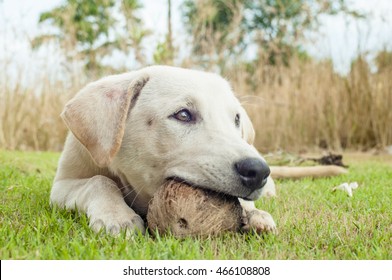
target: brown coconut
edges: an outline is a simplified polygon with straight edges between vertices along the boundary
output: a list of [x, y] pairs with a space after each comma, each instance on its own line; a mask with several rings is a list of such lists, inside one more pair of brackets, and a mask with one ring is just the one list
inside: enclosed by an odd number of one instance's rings
[[242, 208], [237, 198], [208, 190], [192, 187], [186, 184], [173, 181], [168, 181], [157, 191], [150, 202], [147, 217], [148, 228], [153, 232], [157, 231], [161, 234], [169, 232], [175, 236], [179, 237], [192, 236], [215, 235], [225, 231], [238, 231], [242, 223]]

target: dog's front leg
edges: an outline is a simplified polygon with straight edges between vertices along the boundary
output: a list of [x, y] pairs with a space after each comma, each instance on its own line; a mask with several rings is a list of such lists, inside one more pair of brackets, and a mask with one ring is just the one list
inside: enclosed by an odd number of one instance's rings
[[77, 209], [78, 211], [86, 213], [90, 220], [90, 227], [97, 232], [103, 229], [114, 235], [118, 235], [122, 229], [127, 231], [127, 233], [139, 230], [144, 233], [145, 229], [144, 223], [141, 217], [134, 212], [125, 202], [121, 192], [114, 181], [104, 176], [99, 175], [86, 179], [67, 179], [56, 181], [53, 186], [50, 198], [51, 203], [69, 209]]
[[257, 209], [253, 201], [248, 201], [241, 199], [239, 199], [241, 205], [243, 209], [243, 218], [245, 219], [243, 229], [245, 231], [255, 230], [256, 232], [261, 233], [268, 232], [275, 233], [277, 232], [276, 225], [271, 215], [267, 212]]

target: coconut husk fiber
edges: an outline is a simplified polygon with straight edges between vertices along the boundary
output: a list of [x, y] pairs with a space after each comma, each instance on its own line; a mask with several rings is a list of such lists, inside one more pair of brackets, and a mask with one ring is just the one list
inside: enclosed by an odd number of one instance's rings
[[157, 232], [162, 235], [170, 232], [173, 235], [177, 237], [215, 235], [227, 231], [238, 231], [242, 223], [242, 208], [237, 198], [208, 190], [192, 187], [184, 183], [180, 183], [175, 181], [168, 181], [156, 192], [150, 202], [147, 217], [147, 221], [148, 227], [151, 232]]

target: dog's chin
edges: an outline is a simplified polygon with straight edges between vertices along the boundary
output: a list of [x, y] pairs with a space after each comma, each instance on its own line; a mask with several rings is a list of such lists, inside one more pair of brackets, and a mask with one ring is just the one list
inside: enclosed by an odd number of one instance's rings
[[241, 198], [248, 201], [254, 201], [260, 198], [262, 193], [262, 188], [256, 190], [251, 192], [250, 194], [245, 197], [239, 197]]
[[[178, 183], [182, 183], [190, 186], [193, 187], [202, 189], [217, 193], [220, 193], [224, 195], [240, 198], [245, 200], [252, 201], [256, 200], [260, 197], [262, 192], [262, 188], [258, 189], [247, 194], [241, 195], [236, 194], [228, 192], [221, 191], [217, 191], [216, 189], [211, 188], [207, 186], [196, 184], [188, 180], [181, 177], [175, 176], [171, 176], [166, 178], [166, 181], [174, 181]], [[265, 183], [263, 182], [263, 187]]]

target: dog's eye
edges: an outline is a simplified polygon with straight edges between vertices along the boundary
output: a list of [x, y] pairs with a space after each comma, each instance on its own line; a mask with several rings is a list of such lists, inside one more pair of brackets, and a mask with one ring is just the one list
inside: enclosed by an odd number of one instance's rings
[[177, 112], [172, 116], [176, 119], [183, 122], [190, 122], [194, 120], [193, 116], [189, 110], [185, 109], [181, 109], [181, 110]]
[[236, 114], [235, 119], [235, 126], [238, 127], [240, 126], [240, 115], [238, 114]]

